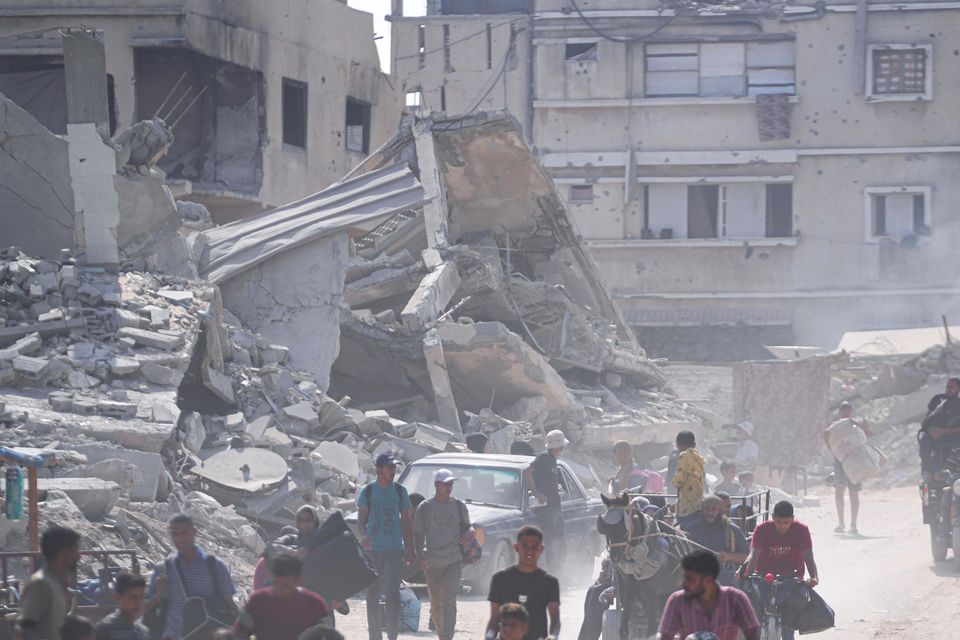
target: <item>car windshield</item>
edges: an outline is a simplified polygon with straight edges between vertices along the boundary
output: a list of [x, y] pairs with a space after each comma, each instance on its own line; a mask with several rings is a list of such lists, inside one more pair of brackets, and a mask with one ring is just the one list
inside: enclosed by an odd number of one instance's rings
[[433, 480], [434, 472], [442, 468], [449, 468], [457, 478], [453, 495], [464, 501], [488, 503], [518, 509], [522, 508], [521, 483], [520, 471], [516, 469], [432, 464], [414, 464], [409, 470], [402, 483], [410, 493], [418, 493], [429, 499], [434, 493]]

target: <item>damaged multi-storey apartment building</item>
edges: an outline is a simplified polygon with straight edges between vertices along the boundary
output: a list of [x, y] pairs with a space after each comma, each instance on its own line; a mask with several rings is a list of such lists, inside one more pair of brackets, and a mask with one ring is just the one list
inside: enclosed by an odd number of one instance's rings
[[111, 135], [139, 122], [160, 118], [174, 136], [158, 163], [175, 197], [205, 204], [217, 222], [227, 221], [302, 197], [337, 180], [394, 132], [399, 112], [399, 88], [381, 69], [375, 46], [372, 15], [350, 7], [340, 0], [286, 2], [282, 10], [267, 2], [240, 0], [226, 3], [207, 0], [158, 1], [64, 0], [43, 3], [9, 0], [0, 14], [0, 92], [32, 115], [53, 134], [67, 134], [70, 85], [66, 70], [70, 55], [60, 34], [87, 25], [99, 31], [104, 43], [107, 121]]

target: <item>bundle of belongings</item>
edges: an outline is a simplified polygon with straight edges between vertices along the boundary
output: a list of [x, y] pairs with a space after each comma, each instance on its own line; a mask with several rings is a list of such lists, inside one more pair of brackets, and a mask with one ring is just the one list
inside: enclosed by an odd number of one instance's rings
[[[297, 533], [281, 537], [271, 544], [267, 551], [268, 560], [280, 551], [302, 548], [307, 549], [304, 564], [302, 586], [318, 594], [328, 602], [335, 601], [343, 602], [362, 592], [377, 579], [377, 574], [370, 559], [340, 513], [335, 511], [327, 519], [308, 535]], [[310, 511], [317, 522], [316, 511], [306, 505], [298, 512], [298, 516], [305, 511]]]
[[[835, 615], [833, 610], [814, 589], [799, 581], [785, 581], [776, 585], [776, 595], [782, 628], [798, 630], [801, 634], [817, 633], [833, 627], [835, 623]], [[763, 580], [745, 580], [742, 588], [747, 594], [759, 617], [765, 611], [766, 605], [770, 600], [773, 585]]]

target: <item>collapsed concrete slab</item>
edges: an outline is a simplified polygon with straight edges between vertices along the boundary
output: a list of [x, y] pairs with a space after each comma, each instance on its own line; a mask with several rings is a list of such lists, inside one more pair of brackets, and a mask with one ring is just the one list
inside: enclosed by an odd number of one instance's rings
[[444, 324], [438, 328], [438, 336], [443, 347], [443, 355], [452, 383], [454, 396], [460, 409], [475, 412], [490, 406], [495, 412], [501, 407], [509, 407], [524, 397], [537, 395], [545, 398], [545, 407], [548, 412], [570, 408], [575, 402], [563, 379], [542, 356], [504, 325], [497, 322], [482, 322], [473, 324]]
[[132, 501], [152, 502], [157, 499], [161, 476], [165, 473], [161, 456], [156, 453], [151, 453], [124, 448], [116, 448], [97, 445], [71, 445], [72, 449], [86, 456], [90, 463], [96, 463], [106, 460], [119, 459], [124, 460], [136, 466], [139, 471], [139, 477], [129, 489], [129, 496]]
[[38, 478], [38, 489], [42, 492], [53, 490], [60, 490], [67, 494], [88, 520], [100, 520], [110, 513], [121, 491], [120, 487], [116, 482], [94, 478], [70, 477], [58, 477], [54, 478]]

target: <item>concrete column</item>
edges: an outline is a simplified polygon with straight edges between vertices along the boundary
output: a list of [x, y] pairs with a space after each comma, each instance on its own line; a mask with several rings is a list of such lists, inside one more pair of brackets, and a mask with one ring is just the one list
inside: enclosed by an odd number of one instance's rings
[[439, 166], [437, 161], [431, 120], [418, 121], [414, 128], [415, 145], [420, 173], [419, 178], [424, 190], [425, 196], [431, 200], [423, 207], [428, 246], [432, 249], [444, 248], [448, 246], [448, 224], [446, 195], [444, 185], [439, 173]]
[[423, 339], [423, 348], [429, 375], [434, 393], [434, 399], [440, 424], [456, 433], [462, 433], [462, 429], [442, 346], [440, 338], [436, 330], [430, 330]]
[[74, 199], [78, 257], [85, 263], [113, 267], [119, 264], [117, 233], [120, 218], [119, 201], [115, 183], [117, 158], [115, 150], [103, 142], [109, 133], [108, 122], [105, 54], [103, 41], [95, 31], [85, 29], [65, 32], [63, 38], [68, 115], [67, 134], [69, 145], [69, 164]]
[[406, 328], [411, 331], [420, 331], [430, 322], [434, 321], [442, 314], [460, 286], [461, 280], [455, 263], [451, 261], [442, 263], [425, 276], [401, 313], [401, 321]]

